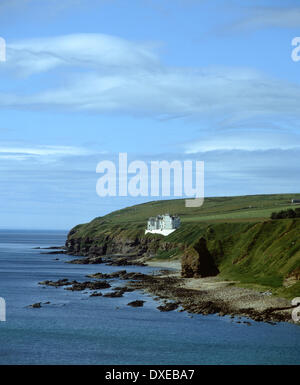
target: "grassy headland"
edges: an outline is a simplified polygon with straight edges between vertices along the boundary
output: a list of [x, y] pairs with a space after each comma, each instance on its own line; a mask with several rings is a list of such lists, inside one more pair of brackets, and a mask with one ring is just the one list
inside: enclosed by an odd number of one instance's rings
[[[70, 252], [75, 252], [79, 255], [92, 254], [132, 253], [149, 258], [156, 259], [172, 260], [181, 258], [185, 248], [191, 246], [203, 236], [206, 240], [208, 249], [217, 264], [222, 279], [236, 281], [238, 285], [263, 290], [267, 289], [278, 295], [290, 298], [300, 295], [300, 218], [290, 219], [270, 220], [271, 212], [285, 210], [296, 207], [290, 203], [293, 198], [300, 199], [300, 194], [277, 194], [275, 195], [259, 195], [247, 196], [206, 198], [203, 206], [199, 208], [186, 208], [184, 199], [156, 201], [130, 207], [116, 211], [105, 216], [96, 218], [91, 223], [76, 226], [69, 234], [67, 245]], [[181, 217], [182, 226], [172, 234], [166, 237], [144, 233], [147, 219], [151, 216], [166, 213], [177, 214]]]

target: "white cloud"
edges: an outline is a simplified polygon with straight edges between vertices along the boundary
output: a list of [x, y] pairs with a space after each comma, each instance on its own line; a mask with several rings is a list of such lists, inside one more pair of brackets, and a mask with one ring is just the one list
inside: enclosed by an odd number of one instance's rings
[[37, 73], [45, 72], [62, 66], [91, 68], [110, 73], [111, 72], [134, 69], [138, 67], [146, 68], [151, 66], [158, 65], [158, 59], [153, 51], [152, 45], [132, 42], [113, 36], [101, 34], [72, 34], [58, 37], [28, 39], [7, 44], [7, 61], [11, 67], [27, 76]]
[[[96, 34], [81, 34], [39, 39], [26, 40], [8, 44], [8, 60], [2, 68], [4, 77], [6, 69], [15, 70], [27, 75], [41, 74], [37, 83], [39, 91], [32, 87], [31, 93], [26, 78], [23, 86], [18, 78], [19, 93], [4, 92], [0, 93], [0, 108], [43, 109], [74, 111], [85, 111], [97, 113], [119, 113], [149, 116], [162, 119], [183, 116], [202, 118], [206, 116], [228, 118], [236, 121], [256, 117], [273, 117], [281, 115], [300, 118], [300, 86], [292, 83], [276, 80], [248, 68], [179, 68], [163, 65], [155, 51], [151, 45], [132, 42], [106, 35]], [[49, 86], [49, 77], [47, 73], [51, 70], [55, 70], [55, 86]], [[60, 69], [71, 69], [60, 77]], [[36, 85], [33, 75], [31, 84]]]
[[229, 130], [220, 131], [213, 134], [211, 131], [208, 136], [201, 135], [203, 136], [196, 141], [187, 145], [186, 148], [186, 153], [191, 154], [201, 152], [224, 150], [236, 150], [253, 151], [257, 150], [264, 151], [274, 149], [287, 150], [296, 148], [300, 148], [300, 135], [295, 133], [287, 132], [280, 130], [262, 130], [248, 129], [247, 131]]
[[28, 146], [24, 145], [2, 144], [0, 147], [0, 159], [13, 160], [24, 160], [32, 158], [38, 159], [53, 160], [60, 157], [77, 156], [82, 156], [91, 154], [92, 153], [88, 150], [80, 147], [68, 146], [35, 145], [37, 146], [32, 145]]
[[237, 31], [237, 30], [248, 29], [278, 28], [300, 28], [300, 7], [256, 7], [254, 8], [246, 8], [247, 16], [232, 25], [229, 29]]

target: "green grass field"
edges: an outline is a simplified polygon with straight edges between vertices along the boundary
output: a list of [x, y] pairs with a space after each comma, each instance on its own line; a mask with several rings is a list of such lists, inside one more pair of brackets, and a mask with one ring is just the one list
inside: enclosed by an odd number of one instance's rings
[[122, 223], [120, 222], [132, 223], [145, 222], [151, 216], [155, 216], [164, 213], [176, 214], [180, 215], [182, 222], [194, 222], [223, 220], [234, 221], [237, 219], [254, 220], [263, 220], [268, 219], [273, 211], [278, 211], [295, 207], [300, 205], [291, 205], [292, 198], [300, 199], [300, 194], [278, 194], [274, 195], [258, 195], [246, 196], [206, 198], [202, 207], [198, 208], [185, 208], [185, 200], [181, 199], [156, 201], [134, 206], [117, 211], [105, 216], [104, 218], [115, 223]]

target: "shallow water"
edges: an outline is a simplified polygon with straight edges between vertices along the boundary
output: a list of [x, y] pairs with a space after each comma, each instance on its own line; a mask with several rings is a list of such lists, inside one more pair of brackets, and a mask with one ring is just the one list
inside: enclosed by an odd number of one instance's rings
[[[61, 255], [41, 255], [41, 250], [33, 250], [38, 246], [44, 247], [64, 244], [66, 233], [58, 231], [0, 231], [0, 296], [5, 298], [7, 306], [7, 322], [0, 322], [0, 364], [204, 364], [300, 364], [300, 326], [282, 323], [275, 326], [251, 321], [252, 326], [238, 323], [228, 317], [194, 315], [192, 318], [185, 312], [160, 313], [156, 308], [159, 304], [148, 296], [138, 292], [126, 293], [123, 298], [89, 297], [90, 292], [72, 292], [59, 288], [39, 286], [37, 282], [48, 279], [54, 280], [65, 278], [83, 281], [88, 273], [117, 271], [124, 268], [101, 265], [75, 265], [65, 264], [73, 257]], [[129, 308], [126, 303], [140, 298], [146, 301], [143, 308]], [[149, 273], [155, 269], [147, 267], [129, 267], [125, 270]], [[31, 303], [51, 301], [40, 309], [27, 308]], [[113, 280], [113, 286], [120, 286], [124, 281]]]

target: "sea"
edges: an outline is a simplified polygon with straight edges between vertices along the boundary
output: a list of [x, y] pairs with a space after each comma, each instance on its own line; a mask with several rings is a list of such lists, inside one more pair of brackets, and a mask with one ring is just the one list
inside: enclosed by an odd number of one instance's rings
[[[102, 265], [82, 265], [66, 264], [72, 256], [41, 254], [47, 250], [34, 249], [64, 245], [67, 233], [63, 231], [42, 231], [0, 230], [0, 296], [6, 301], [6, 321], [0, 321], [0, 364], [27, 365], [60, 365], [65, 364], [80, 365], [179, 365], [258, 364], [300, 364], [300, 325], [281, 323], [274, 325], [266, 323], [250, 321], [251, 325], [242, 322], [249, 320], [211, 315], [191, 315], [185, 312], [174, 311], [163, 313], [157, 309], [160, 303], [142, 292], [125, 293], [123, 298], [90, 297], [90, 291], [76, 292], [68, 291], [63, 288], [47, 287], [37, 284], [41, 281], [66, 278], [70, 280], [87, 281], [86, 275], [97, 272], [110, 273], [124, 268]], [[140, 271], [147, 274], [155, 274], [157, 268], [129, 266], [126, 271]], [[126, 305], [133, 300], [145, 300], [143, 308], [133, 308]], [[38, 302], [42, 302], [42, 307], [35, 309], [27, 306]], [[113, 280], [111, 286], [121, 286], [125, 281]], [[112, 289], [105, 289], [103, 293]]]

